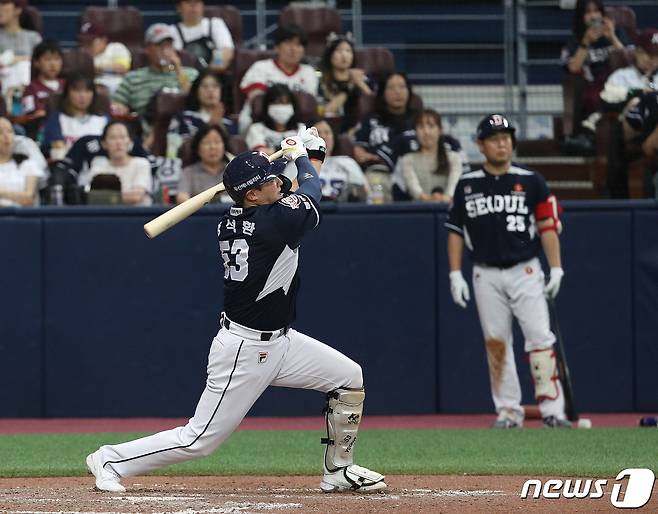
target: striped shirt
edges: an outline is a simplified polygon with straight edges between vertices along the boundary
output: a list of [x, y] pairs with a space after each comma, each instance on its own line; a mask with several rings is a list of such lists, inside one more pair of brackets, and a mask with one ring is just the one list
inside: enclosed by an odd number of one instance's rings
[[[113, 100], [121, 103], [125, 105], [142, 116], [146, 113], [146, 109], [151, 97], [164, 87], [179, 90], [179, 81], [175, 71], [158, 71], [148, 67], [143, 67], [126, 74], [113, 96]], [[190, 82], [194, 81], [198, 74], [197, 70], [183, 66], [182, 70], [186, 75]]]

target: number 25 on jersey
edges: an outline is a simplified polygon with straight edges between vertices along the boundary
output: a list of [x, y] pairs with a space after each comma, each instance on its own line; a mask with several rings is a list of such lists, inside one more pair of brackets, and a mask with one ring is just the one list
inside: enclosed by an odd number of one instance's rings
[[232, 244], [228, 241], [220, 240], [220, 249], [225, 268], [224, 278], [233, 280], [241, 282], [245, 280], [248, 274], [248, 259], [249, 247], [246, 239], [235, 239]]
[[508, 215], [506, 219], [507, 223], [507, 231], [512, 232], [524, 232], [526, 228], [525, 224], [525, 220], [523, 216], [517, 215]]

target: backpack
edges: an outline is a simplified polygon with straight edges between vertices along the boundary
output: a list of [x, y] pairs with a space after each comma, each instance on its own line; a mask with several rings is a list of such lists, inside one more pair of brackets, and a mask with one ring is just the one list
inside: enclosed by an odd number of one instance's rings
[[204, 18], [209, 20], [208, 27], [208, 34], [191, 41], [185, 41], [179, 22], [175, 25], [183, 45], [183, 49], [196, 57], [197, 62], [196, 65], [197, 69], [201, 70], [207, 68], [213, 59], [213, 51], [217, 48], [211, 37], [212, 31], [212, 18]]

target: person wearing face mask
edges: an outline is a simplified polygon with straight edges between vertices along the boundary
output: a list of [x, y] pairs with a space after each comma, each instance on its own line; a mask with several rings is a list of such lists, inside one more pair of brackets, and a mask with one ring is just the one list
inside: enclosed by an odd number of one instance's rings
[[264, 152], [270, 154], [277, 150], [280, 142], [284, 137], [296, 135], [302, 125], [299, 121], [297, 103], [289, 88], [282, 84], [275, 84], [266, 91], [263, 102], [262, 113], [259, 120], [250, 126], [246, 135], [246, 143], [250, 149]]

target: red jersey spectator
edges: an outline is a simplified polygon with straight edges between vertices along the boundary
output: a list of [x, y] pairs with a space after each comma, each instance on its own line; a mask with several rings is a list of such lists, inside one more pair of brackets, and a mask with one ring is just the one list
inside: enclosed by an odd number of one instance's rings
[[58, 78], [62, 68], [62, 52], [57, 42], [53, 40], [45, 40], [37, 45], [34, 50], [32, 58], [32, 66], [36, 72], [36, 76], [24, 90], [22, 100], [23, 114], [32, 114], [36, 117], [45, 116], [47, 109], [49, 96], [54, 93], [60, 93], [63, 89], [64, 80]]

